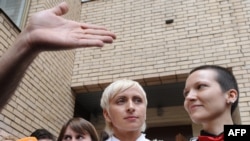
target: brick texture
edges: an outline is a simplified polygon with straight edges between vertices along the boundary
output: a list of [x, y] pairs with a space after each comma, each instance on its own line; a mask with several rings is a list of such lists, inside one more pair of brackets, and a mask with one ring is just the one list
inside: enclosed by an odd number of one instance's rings
[[[103, 89], [101, 84], [106, 84], [120, 78], [128, 78], [143, 81], [145, 85], [153, 85], [172, 82], [184, 81], [188, 72], [193, 68], [200, 65], [209, 64], [215, 64], [230, 68], [235, 75], [239, 83], [240, 92], [239, 107], [240, 123], [245, 124], [250, 124], [250, 100], [249, 77], [248, 73], [250, 68], [249, 61], [249, 28], [249, 20], [250, 1], [246, 1], [236, 0], [232, 1], [220, 0], [199, 0], [195, 1], [175, 0], [139, 0], [135, 1], [129, 0], [96, 0], [82, 5], [81, 14], [81, 21], [85, 22], [98, 24], [106, 26], [117, 34], [117, 39], [112, 45], [106, 45], [103, 49], [95, 48], [77, 49], [75, 57], [72, 80], [72, 89], [77, 93], [81, 93]], [[174, 20], [173, 24], [165, 24], [165, 20]], [[173, 76], [175, 79], [164, 79]], [[151, 82], [152, 77], [156, 81]]]
[[[67, 0], [70, 6], [70, 11], [65, 17], [73, 20], [102, 25], [107, 27], [116, 33], [118, 38], [113, 44], [107, 45], [103, 48], [84, 48], [71, 51], [49, 52], [42, 53], [32, 64], [29, 68], [20, 86], [6, 107], [1, 111], [0, 118], [0, 129], [16, 137], [22, 137], [28, 135], [37, 128], [43, 127], [49, 129], [53, 134], [57, 135], [62, 125], [68, 118], [72, 117], [74, 108], [74, 94], [103, 90], [108, 83], [120, 78], [126, 78], [138, 80], [144, 85], [153, 85], [180, 82], [185, 80], [188, 72], [194, 67], [205, 64], [215, 64], [230, 68], [235, 75], [238, 81], [240, 90], [239, 109], [240, 121], [244, 124], [250, 124], [250, 74], [250, 48], [249, 50], [250, 38], [249, 32], [250, 18], [249, 14], [250, 8], [250, 1], [232, 0], [199, 0], [193, 1], [179, 0], [96, 0], [80, 4], [80, 0]], [[0, 20], [0, 56], [4, 53], [6, 49], [10, 47], [19, 31], [13, 27], [11, 23], [1, 13]], [[35, 12], [49, 8], [60, 2], [60, 0], [32, 0], [29, 7], [28, 17]], [[163, 122], [166, 123], [179, 122], [185, 124], [192, 124], [190, 120], [180, 107], [170, 107], [170, 113], [180, 111], [183, 117], [169, 117]], [[147, 121], [152, 125], [154, 124], [153, 120], [159, 123], [158, 117], [153, 114], [155, 109], [149, 109], [148, 114], [152, 116]], [[194, 134], [196, 136], [200, 127], [193, 125]], [[104, 124], [102, 120], [96, 127], [101, 130]], [[170, 24], [165, 24], [165, 21], [173, 18], [174, 22]]]
[[[14, 95], [9, 102], [1, 112], [0, 117], [0, 127], [1, 133], [10, 134], [15, 137], [19, 138], [30, 135], [36, 128], [45, 128], [52, 132], [56, 137], [60, 129], [65, 122], [66, 121], [73, 116], [75, 97], [70, 88], [74, 57], [75, 51], [61, 51], [59, 52], [43, 52], [37, 57], [28, 69], [20, 85]], [[11, 45], [19, 32], [8, 20], [1, 12], [0, 21], [0, 55], [2, 55]], [[36, 12], [49, 8], [63, 1], [59, 0], [48, 1], [50, 0], [32, 0], [30, 3], [27, 17]], [[79, 21], [80, 17], [81, 2], [78, 0], [66, 0], [71, 10], [64, 17], [72, 20]]]

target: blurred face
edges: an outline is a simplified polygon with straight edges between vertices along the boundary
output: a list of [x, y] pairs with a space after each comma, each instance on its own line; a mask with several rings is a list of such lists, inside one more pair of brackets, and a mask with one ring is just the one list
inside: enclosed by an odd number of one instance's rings
[[107, 121], [112, 122], [114, 129], [114, 131], [140, 131], [142, 126], [144, 123], [146, 119], [146, 105], [145, 98], [139, 89], [135, 87], [132, 87], [114, 96], [109, 102], [109, 114], [108, 112], [104, 110], [104, 116]]
[[69, 127], [67, 127], [67, 128], [62, 141], [91, 141], [91, 136], [88, 134], [79, 134], [75, 132]]
[[184, 92], [185, 99], [184, 104], [185, 109], [188, 113], [193, 122], [198, 123], [200, 123], [213, 120], [214, 119], [221, 115], [225, 111], [226, 107], [226, 94], [222, 92], [219, 83], [215, 80], [216, 76], [217, 75], [215, 71], [211, 70], [199, 70], [194, 72], [187, 78], [185, 87]]

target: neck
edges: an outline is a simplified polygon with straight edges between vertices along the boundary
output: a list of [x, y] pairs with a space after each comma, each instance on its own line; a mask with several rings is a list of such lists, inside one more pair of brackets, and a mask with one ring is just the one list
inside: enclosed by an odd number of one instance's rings
[[209, 133], [214, 135], [218, 135], [222, 133], [224, 130], [224, 125], [232, 125], [233, 123], [232, 117], [230, 112], [225, 113], [227, 114], [222, 115], [219, 117], [214, 118], [213, 120], [209, 120], [207, 123], [207, 121], [203, 123], [202, 124], [203, 130]]
[[141, 132], [139, 131], [114, 131], [114, 136], [117, 138], [121, 141], [136, 141], [138, 137], [139, 138], [141, 134]]

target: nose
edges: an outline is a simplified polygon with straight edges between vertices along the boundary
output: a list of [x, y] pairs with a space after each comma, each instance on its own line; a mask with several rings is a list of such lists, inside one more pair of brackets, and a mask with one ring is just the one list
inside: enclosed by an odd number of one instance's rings
[[188, 100], [195, 100], [197, 95], [197, 92], [194, 90], [190, 90], [188, 94], [187, 94], [185, 99]]
[[75, 137], [74, 137], [70, 140], [73, 141], [78, 141], [79, 139]]
[[130, 112], [134, 112], [135, 110], [135, 106], [132, 100], [129, 100], [127, 106], [128, 104], [127, 109], [127, 111]]

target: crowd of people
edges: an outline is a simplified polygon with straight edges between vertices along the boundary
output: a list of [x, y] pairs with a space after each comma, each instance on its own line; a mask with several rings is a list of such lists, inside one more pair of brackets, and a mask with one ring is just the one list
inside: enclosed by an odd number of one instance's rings
[[[61, 17], [68, 12], [68, 5], [64, 2], [52, 8], [36, 13], [30, 19], [25, 29], [17, 37], [12, 47], [7, 50], [0, 60], [0, 89], [1, 93], [0, 98], [0, 111], [6, 105], [22, 78], [26, 70], [39, 53], [44, 51], [73, 49], [83, 47], [102, 47], [107, 43], [111, 43], [116, 39], [116, 35], [104, 27], [67, 20]], [[45, 129], [38, 129], [29, 136], [34, 137], [39, 141], [54, 141], [57, 139], [57, 141], [97, 141], [101, 140], [106, 141], [149, 141], [144, 133], [146, 126], [147, 100], [146, 94], [142, 86], [137, 82], [133, 80], [121, 79], [110, 84], [104, 91], [100, 101], [105, 121], [105, 129], [100, 137], [94, 126], [88, 121], [79, 117], [74, 117], [66, 122], [61, 129], [57, 138]], [[194, 123], [202, 125], [201, 135], [194, 140], [202, 141], [212, 137], [223, 141], [223, 128], [225, 124], [229, 125], [234, 124], [232, 118], [232, 113], [238, 105], [239, 92], [236, 80], [233, 74], [225, 68], [214, 65], [204, 65], [193, 69], [190, 73], [185, 83], [184, 94], [185, 99], [184, 104], [185, 109]]]

